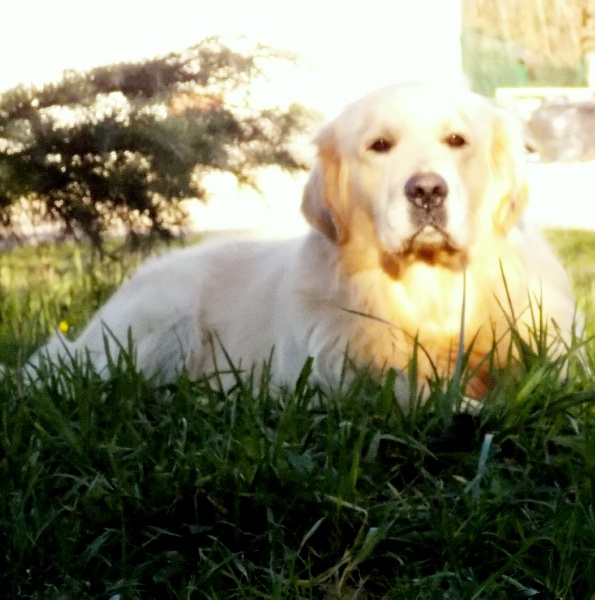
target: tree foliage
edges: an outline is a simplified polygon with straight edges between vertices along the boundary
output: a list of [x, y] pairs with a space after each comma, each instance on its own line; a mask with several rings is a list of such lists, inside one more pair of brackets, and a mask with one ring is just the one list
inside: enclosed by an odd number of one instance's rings
[[0, 213], [5, 237], [15, 221], [15, 205], [25, 199], [28, 207], [37, 209], [44, 219], [56, 223], [64, 233], [88, 237], [98, 245], [115, 224], [123, 225], [132, 236], [141, 232], [168, 235], [185, 217], [180, 201], [189, 197], [205, 198], [203, 176], [212, 170], [233, 173], [241, 183], [253, 184], [255, 168], [275, 164], [292, 171], [303, 167], [292, 151], [292, 137], [303, 129], [308, 114], [300, 107], [256, 109], [250, 104], [250, 84], [261, 75], [265, 61], [290, 59], [269, 49], [257, 46], [250, 54], [238, 53], [212, 37], [183, 51], [140, 62], [102, 66], [85, 73], [66, 71], [60, 81], [39, 87], [21, 85], [0, 95]]

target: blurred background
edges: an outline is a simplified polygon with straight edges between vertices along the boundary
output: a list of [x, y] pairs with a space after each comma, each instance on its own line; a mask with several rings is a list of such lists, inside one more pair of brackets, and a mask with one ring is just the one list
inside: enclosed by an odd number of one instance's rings
[[201, 231], [267, 228], [282, 235], [304, 228], [298, 209], [301, 191], [312, 152], [309, 139], [321, 122], [332, 117], [348, 102], [378, 86], [404, 79], [460, 80], [516, 111], [525, 124], [529, 174], [534, 192], [527, 217], [539, 225], [595, 228], [595, 217], [590, 210], [595, 180], [595, 109], [594, 98], [595, 2], [588, 0], [376, 0], [355, 3], [301, 1], [299, 5], [270, 0], [202, 2], [175, 0], [154, 3], [108, 0], [95, 4], [64, 0], [7, 2], [1, 10], [4, 25], [0, 43], [0, 234], [7, 245], [23, 239], [68, 236], [91, 239], [95, 244], [112, 235], [174, 235], [182, 230]]

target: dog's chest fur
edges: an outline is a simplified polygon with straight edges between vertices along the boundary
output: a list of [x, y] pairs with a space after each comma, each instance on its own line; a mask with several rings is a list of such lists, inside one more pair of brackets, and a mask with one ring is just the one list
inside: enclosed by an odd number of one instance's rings
[[481, 395], [487, 386], [488, 363], [485, 356], [493, 349], [495, 339], [502, 343], [510, 340], [506, 334], [510, 325], [504, 309], [503, 288], [498, 279], [488, 283], [485, 271], [480, 273], [473, 269], [457, 272], [421, 264], [412, 266], [399, 280], [393, 280], [381, 271], [359, 273], [352, 277], [353, 289], [353, 312], [356, 322], [350, 342], [350, 354], [359, 365], [370, 365], [376, 372], [391, 368], [407, 371], [415, 353], [419, 383], [429, 378], [453, 376], [462, 334], [464, 351], [470, 349], [468, 367], [477, 371], [467, 390], [473, 395]]

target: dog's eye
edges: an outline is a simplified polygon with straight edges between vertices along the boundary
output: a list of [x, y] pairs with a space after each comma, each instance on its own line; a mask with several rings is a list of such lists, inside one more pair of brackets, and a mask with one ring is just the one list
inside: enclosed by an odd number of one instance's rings
[[378, 153], [385, 153], [391, 150], [393, 143], [389, 140], [385, 138], [378, 138], [369, 146], [369, 150]]
[[444, 140], [444, 143], [453, 148], [460, 148], [468, 145], [468, 140], [462, 135], [457, 133], [448, 134]]

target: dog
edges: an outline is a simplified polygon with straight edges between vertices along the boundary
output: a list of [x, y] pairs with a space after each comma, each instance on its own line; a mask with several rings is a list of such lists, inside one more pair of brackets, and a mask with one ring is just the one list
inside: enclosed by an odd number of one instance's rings
[[[544, 330], [550, 355], [559, 357], [572, 343], [576, 309], [566, 273], [544, 240], [521, 222], [529, 191], [523, 173], [523, 143], [519, 127], [511, 116], [482, 97], [460, 87], [411, 82], [381, 88], [352, 103], [316, 136], [317, 156], [303, 193], [302, 210], [311, 228], [304, 236], [282, 240], [235, 240], [208, 242], [149, 260], [107, 301], [73, 343], [58, 333], [30, 359], [25, 371], [33, 378], [42, 364], [87, 357], [100, 373], [108, 374], [108, 366], [132, 341], [137, 367], [148, 375], [172, 382], [183, 369], [194, 379], [218, 371], [253, 373], [268, 364], [272, 386], [295, 383], [305, 362], [312, 357], [311, 379], [316, 384], [335, 389], [344, 379], [347, 365], [380, 375], [392, 368], [398, 373], [394, 392], [404, 407], [410, 399], [410, 376], [422, 390], [430, 379], [452, 377], [458, 357], [465, 352], [469, 376], [464, 393], [480, 399], [490, 389], [490, 369], [515, 359], [513, 336], [520, 336], [529, 347], [538, 345], [536, 329]], [[415, 369], [409, 369], [415, 353]]]

